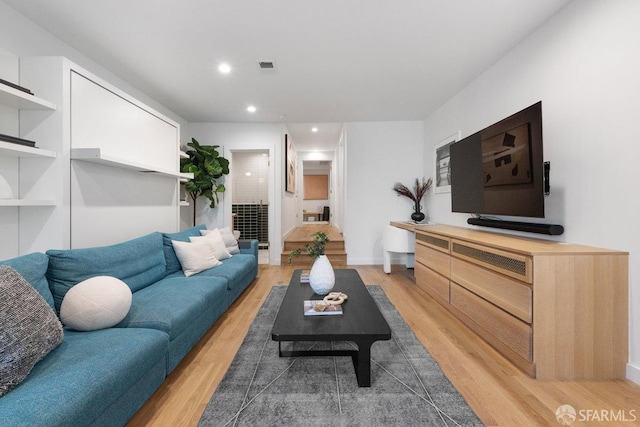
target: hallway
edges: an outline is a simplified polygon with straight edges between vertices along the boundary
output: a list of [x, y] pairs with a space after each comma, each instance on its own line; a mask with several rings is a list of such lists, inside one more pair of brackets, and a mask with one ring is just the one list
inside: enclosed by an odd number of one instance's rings
[[[298, 248], [304, 248], [305, 244], [313, 240], [313, 235], [318, 232], [324, 232], [330, 240], [325, 247], [325, 253], [329, 259], [333, 267], [345, 267], [347, 264], [347, 255], [345, 249], [345, 243], [343, 235], [334, 226], [327, 224], [305, 224], [301, 227], [297, 227], [286, 236], [284, 243], [284, 249], [281, 255], [281, 265], [288, 265], [289, 257], [290, 252]], [[298, 268], [310, 268], [312, 264], [311, 260], [306, 254], [302, 254], [292, 260], [292, 265]]]

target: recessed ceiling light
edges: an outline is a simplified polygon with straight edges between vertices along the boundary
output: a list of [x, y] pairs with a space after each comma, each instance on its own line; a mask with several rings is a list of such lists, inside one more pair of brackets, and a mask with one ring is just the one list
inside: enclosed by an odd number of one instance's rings
[[230, 73], [231, 69], [230, 65], [227, 63], [221, 63], [218, 67], [219, 72], [223, 74], [227, 74]]
[[247, 111], [251, 113], [257, 112], [255, 111], [257, 110], [255, 106], [251, 105], [250, 104], [247, 108]]
[[314, 127], [310, 130], [315, 133], [318, 132], [318, 128], [316, 127]]

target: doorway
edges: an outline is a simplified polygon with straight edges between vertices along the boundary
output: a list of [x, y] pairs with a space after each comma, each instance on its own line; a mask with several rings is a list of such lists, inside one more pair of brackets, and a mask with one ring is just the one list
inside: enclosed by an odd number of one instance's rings
[[259, 264], [269, 264], [269, 169], [270, 165], [269, 156], [269, 150], [252, 150], [232, 151], [232, 207], [233, 229], [240, 231], [240, 240], [259, 240]]
[[328, 160], [303, 160], [303, 191], [302, 216], [304, 224], [319, 223], [330, 224], [331, 200], [331, 166], [332, 162]]

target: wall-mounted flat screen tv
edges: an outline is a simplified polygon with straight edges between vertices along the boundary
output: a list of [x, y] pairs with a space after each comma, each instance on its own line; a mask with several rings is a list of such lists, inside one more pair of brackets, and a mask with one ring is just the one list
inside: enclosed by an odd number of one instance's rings
[[541, 101], [531, 106], [457, 142], [450, 147], [452, 206], [452, 211], [482, 215], [499, 215], [544, 218], [544, 172]]

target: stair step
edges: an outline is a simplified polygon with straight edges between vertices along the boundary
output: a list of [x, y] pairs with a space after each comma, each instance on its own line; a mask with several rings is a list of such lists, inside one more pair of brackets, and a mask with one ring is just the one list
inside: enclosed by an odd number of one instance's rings
[[[331, 263], [334, 268], [339, 267], [346, 267], [347, 259], [347, 254], [343, 251], [325, 251], [325, 254]], [[300, 268], [311, 268], [313, 261], [310, 257], [305, 254], [301, 254], [301, 255], [292, 259], [291, 265]], [[289, 253], [281, 253], [281, 265], [288, 265], [289, 259]]]
[[[334, 268], [344, 268], [347, 264], [347, 255], [345, 250], [344, 239], [340, 232], [336, 228], [329, 225], [319, 225], [305, 225], [295, 229], [285, 237], [284, 248], [281, 257], [281, 265], [288, 265], [289, 259], [289, 254], [296, 249], [304, 249], [306, 244], [312, 242], [313, 237], [317, 232], [322, 231], [328, 236], [329, 240], [325, 246], [325, 253]], [[314, 261], [306, 253], [302, 253], [293, 259], [291, 264], [297, 268], [310, 269]]]
[[[297, 249], [304, 249], [308, 241], [285, 241], [284, 248], [284, 252], [290, 252]], [[325, 248], [326, 251], [335, 250], [344, 250], [344, 241], [330, 241], [326, 243]]]

